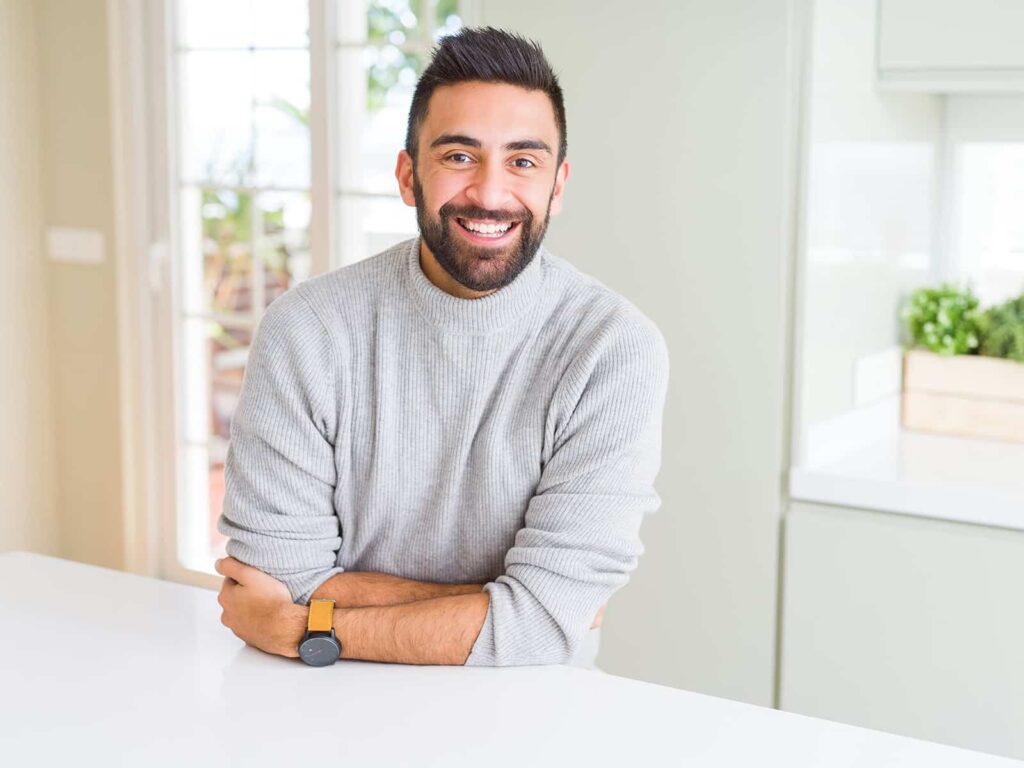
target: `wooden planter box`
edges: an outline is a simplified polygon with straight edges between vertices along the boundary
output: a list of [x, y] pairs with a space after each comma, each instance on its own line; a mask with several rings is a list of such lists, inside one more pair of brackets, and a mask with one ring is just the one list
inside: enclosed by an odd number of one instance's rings
[[941, 356], [923, 350], [912, 350], [905, 353], [903, 371], [902, 424], [907, 429], [970, 437], [990, 438], [1024, 443], [1024, 364], [1008, 360], [972, 355]]

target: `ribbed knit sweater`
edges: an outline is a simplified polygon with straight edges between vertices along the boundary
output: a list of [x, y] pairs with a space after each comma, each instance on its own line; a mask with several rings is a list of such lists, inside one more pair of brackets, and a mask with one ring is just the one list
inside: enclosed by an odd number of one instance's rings
[[437, 288], [421, 270], [417, 237], [376, 256], [301, 283], [269, 305], [253, 340], [232, 428], [226, 467], [226, 494], [218, 529], [229, 537], [226, 553], [281, 580], [300, 605], [329, 577], [346, 570], [385, 573], [421, 581], [485, 584], [490, 606], [466, 664], [489, 666], [593, 662], [578, 655], [597, 652], [587, 633], [597, 611], [627, 581], [644, 549], [638, 536], [643, 517], [661, 505], [653, 484], [660, 465], [661, 423], [668, 376], [667, 350], [658, 328], [630, 302], [542, 247], [511, 284], [481, 299], [459, 299]]

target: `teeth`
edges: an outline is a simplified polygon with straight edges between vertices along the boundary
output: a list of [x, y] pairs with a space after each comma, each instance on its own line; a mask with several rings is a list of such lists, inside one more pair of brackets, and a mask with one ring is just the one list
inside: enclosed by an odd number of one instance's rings
[[481, 234], [490, 235], [499, 235], [504, 233], [511, 227], [511, 223], [508, 222], [500, 224], [482, 224], [474, 222], [468, 220], [460, 219], [460, 221], [467, 229]]

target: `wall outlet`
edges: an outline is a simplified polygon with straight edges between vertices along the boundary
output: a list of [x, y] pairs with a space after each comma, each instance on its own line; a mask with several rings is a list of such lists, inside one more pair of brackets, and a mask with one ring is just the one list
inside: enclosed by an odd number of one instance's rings
[[50, 227], [47, 231], [47, 251], [50, 259], [55, 262], [85, 264], [103, 264], [105, 247], [103, 233], [93, 229]]

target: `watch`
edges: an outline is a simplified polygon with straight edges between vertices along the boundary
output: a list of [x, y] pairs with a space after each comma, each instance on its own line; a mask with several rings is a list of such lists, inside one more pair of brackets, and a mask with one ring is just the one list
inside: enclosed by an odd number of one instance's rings
[[331, 599], [317, 598], [310, 601], [307, 631], [298, 648], [300, 658], [307, 664], [313, 666], [329, 666], [339, 659], [341, 654], [341, 644], [334, 633], [333, 622], [335, 601]]

